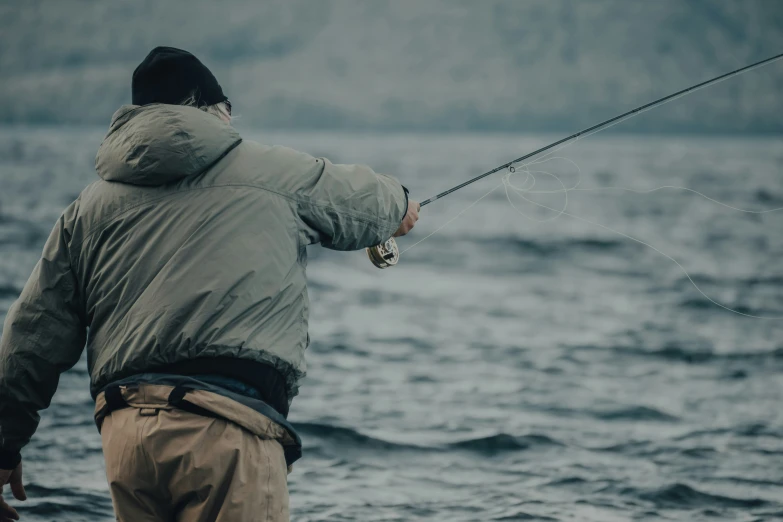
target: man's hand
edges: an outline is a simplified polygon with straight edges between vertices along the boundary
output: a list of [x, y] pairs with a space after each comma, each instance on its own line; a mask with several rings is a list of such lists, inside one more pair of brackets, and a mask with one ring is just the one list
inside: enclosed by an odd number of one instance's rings
[[5, 484], [10, 484], [11, 490], [15, 498], [21, 501], [27, 500], [26, 494], [22, 482], [22, 462], [13, 470], [0, 470], [0, 522], [9, 522], [13, 520], [19, 520], [19, 515], [17, 511], [5, 502], [2, 495]]
[[420, 204], [413, 200], [409, 200], [407, 212], [398, 230], [394, 233], [394, 237], [403, 236], [412, 230], [419, 217]]

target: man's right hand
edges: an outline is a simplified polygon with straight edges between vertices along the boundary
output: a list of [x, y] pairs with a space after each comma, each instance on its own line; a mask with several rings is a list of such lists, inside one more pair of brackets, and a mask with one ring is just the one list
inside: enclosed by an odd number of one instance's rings
[[13, 495], [16, 499], [22, 501], [27, 499], [22, 480], [22, 465], [21, 461], [14, 470], [0, 470], [0, 522], [9, 522], [15, 520], [19, 520], [19, 515], [17, 511], [4, 501], [2, 494], [5, 485], [10, 484]]
[[403, 236], [412, 230], [419, 217], [420, 204], [413, 200], [409, 200], [407, 212], [398, 230], [394, 233], [394, 237]]

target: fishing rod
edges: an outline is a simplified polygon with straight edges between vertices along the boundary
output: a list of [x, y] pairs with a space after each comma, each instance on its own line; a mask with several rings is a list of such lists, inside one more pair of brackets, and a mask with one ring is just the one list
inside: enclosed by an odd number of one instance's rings
[[[561, 145], [596, 133], [608, 127], [686, 95], [738, 75], [774, 62], [783, 58], [783, 53], [781, 53], [697, 84], [643, 105], [572, 134], [488, 171], [425, 200], [420, 203], [422, 207], [495, 173], [512, 167], [516, 164], [536, 156]], [[400, 256], [399, 249], [393, 237], [385, 242], [366, 249], [371, 262], [378, 268], [386, 268], [397, 264]]]

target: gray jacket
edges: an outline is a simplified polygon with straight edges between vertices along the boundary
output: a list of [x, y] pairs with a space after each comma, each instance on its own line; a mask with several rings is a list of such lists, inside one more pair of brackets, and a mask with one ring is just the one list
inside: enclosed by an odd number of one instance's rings
[[95, 168], [102, 179], [88, 186], [60, 217], [25, 288], [7, 315], [0, 344], [0, 451], [16, 451], [28, 442], [39, 421], [38, 411], [49, 406], [61, 373], [76, 364], [86, 342], [93, 394], [111, 381], [179, 361], [205, 357], [226, 357], [271, 365], [284, 376], [289, 399], [297, 394], [297, 383], [305, 374], [309, 303], [305, 279], [306, 245], [317, 243], [335, 250], [355, 250], [383, 242], [396, 231], [406, 211], [407, 197], [399, 182], [363, 166], [339, 165], [286, 148], [243, 141], [232, 127], [196, 108], [160, 104], [118, 109], [97, 155]]

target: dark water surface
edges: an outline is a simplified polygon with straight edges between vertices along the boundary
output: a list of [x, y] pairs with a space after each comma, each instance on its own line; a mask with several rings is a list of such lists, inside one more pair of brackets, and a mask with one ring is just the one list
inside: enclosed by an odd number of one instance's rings
[[[305, 454], [290, 477], [293, 521], [679, 520], [770, 520], [783, 518], [783, 321], [751, 319], [724, 311], [700, 295], [676, 265], [649, 248], [568, 216], [538, 224], [516, 213], [500, 188], [442, 231], [405, 254], [399, 266], [382, 272], [371, 266], [363, 253], [339, 254], [312, 247], [309, 274], [313, 302], [308, 376], [291, 412], [305, 441]], [[690, 194], [667, 189], [647, 195], [610, 191], [568, 193], [568, 212], [646, 241], [678, 260], [708, 296], [750, 315], [783, 316], [783, 213], [753, 214], [735, 212]], [[783, 206], [783, 140], [779, 138], [661, 138], [612, 136], [595, 137], [562, 151], [582, 168], [582, 187], [613, 186], [646, 189], [668, 184], [690, 186], [732, 206], [760, 210]], [[2, 317], [20, 291], [58, 214], [95, 176], [92, 165], [103, 129], [4, 129], [0, 129], [0, 310]], [[24, 456], [29, 498], [20, 510], [24, 520], [112, 520], [99, 439], [93, 423], [85, 358], [61, 379], [60, 388]], [[397, 175], [420, 200], [543, 143], [543, 138], [504, 136], [366, 136], [325, 134], [255, 136], [264, 141], [289, 145], [342, 162], [363, 162]], [[420, 225], [400, 246], [411, 246], [500, 182], [496, 176], [425, 208]], [[576, 180], [574, 167], [561, 159], [537, 168], [555, 173], [570, 187]], [[516, 197], [516, 208], [540, 220], [554, 215]], [[560, 209], [563, 193], [533, 195], [539, 203]], [[560, 189], [553, 177], [538, 173], [536, 189]]]

